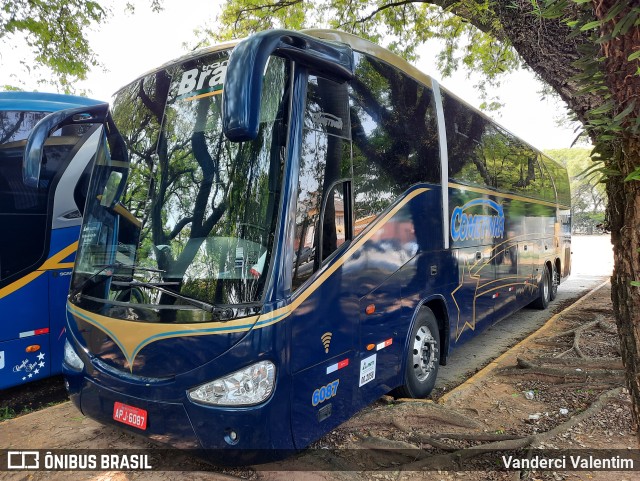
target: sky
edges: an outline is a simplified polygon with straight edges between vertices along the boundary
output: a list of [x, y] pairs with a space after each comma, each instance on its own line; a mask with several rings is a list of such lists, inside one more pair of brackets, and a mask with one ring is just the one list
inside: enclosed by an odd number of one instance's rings
[[[193, 45], [197, 39], [194, 30], [207, 22], [212, 25], [221, 8], [222, 0], [208, 0], [206, 13], [201, 0], [163, 0], [164, 10], [159, 13], [148, 12], [147, 2], [139, 2], [134, 14], [125, 14], [121, 6], [113, 7], [113, 19], [89, 32], [90, 41], [104, 69], [95, 69], [89, 73], [87, 80], [80, 83], [79, 88], [85, 90], [88, 96], [101, 100], [109, 101], [116, 90], [148, 71], [187, 52], [185, 45]], [[541, 84], [528, 72], [523, 70], [509, 75], [502, 83], [499, 94], [504, 106], [499, 112], [492, 112], [488, 115], [513, 133], [539, 149], [569, 148], [576, 137], [574, 127], [561, 127], [557, 125], [557, 120], [565, 117], [566, 107], [561, 101], [554, 99], [543, 100], [540, 92]], [[435, 66], [434, 56], [436, 45], [427, 45], [421, 48], [422, 58], [414, 64], [421, 70], [434, 78], [445, 87], [476, 108], [481, 102], [473, 87], [478, 78], [467, 79], [467, 72], [457, 72], [451, 77], [443, 78]], [[19, 71], [23, 89], [53, 90], [40, 88], [24, 74], [19, 62], [25, 58], [25, 51], [19, 44], [10, 49], [0, 52], [0, 85], [17, 83], [10, 75]]]

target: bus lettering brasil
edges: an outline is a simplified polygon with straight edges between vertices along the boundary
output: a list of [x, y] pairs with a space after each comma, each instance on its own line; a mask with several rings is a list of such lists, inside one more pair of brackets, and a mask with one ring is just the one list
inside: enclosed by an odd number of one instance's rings
[[[185, 94], [199, 93], [201, 89], [212, 90], [217, 86], [221, 90], [226, 75], [227, 67], [227, 62], [225, 61], [203, 67], [202, 71], [196, 68], [183, 72], [181, 80], [178, 89], [178, 95], [181, 96]], [[205, 89], [205, 83], [208, 78], [207, 85]]]
[[[454, 207], [451, 219], [451, 236], [454, 241], [477, 240], [491, 238], [501, 238], [504, 234], [505, 218], [502, 206], [491, 200], [485, 199], [475, 199], [461, 206]], [[473, 207], [481, 207], [486, 205], [497, 212], [493, 215], [479, 214], [472, 214], [465, 212]]]

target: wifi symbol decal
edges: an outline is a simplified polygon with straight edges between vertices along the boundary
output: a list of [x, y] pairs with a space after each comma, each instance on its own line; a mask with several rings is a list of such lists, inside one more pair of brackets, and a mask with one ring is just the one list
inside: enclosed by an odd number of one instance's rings
[[326, 332], [321, 336], [321, 340], [325, 349], [325, 352], [328, 353], [332, 336], [332, 332]]

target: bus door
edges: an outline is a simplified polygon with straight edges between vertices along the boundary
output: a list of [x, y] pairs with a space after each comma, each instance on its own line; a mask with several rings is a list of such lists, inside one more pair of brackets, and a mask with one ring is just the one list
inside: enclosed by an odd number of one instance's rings
[[346, 419], [354, 411], [352, 402], [356, 378], [357, 362], [354, 356], [354, 345], [358, 319], [358, 295], [354, 287], [358, 281], [348, 270], [353, 259], [345, 258], [351, 239], [351, 210], [350, 187], [351, 152], [349, 112], [346, 85], [309, 74], [299, 167], [294, 238], [288, 247], [292, 252], [292, 311], [289, 322], [291, 327], [292, 417], [292, 431], [296, 445], [303, 446]]

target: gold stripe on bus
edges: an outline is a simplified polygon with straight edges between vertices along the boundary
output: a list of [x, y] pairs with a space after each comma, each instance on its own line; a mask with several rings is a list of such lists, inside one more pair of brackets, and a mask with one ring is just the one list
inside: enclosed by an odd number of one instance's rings
[[68, 311], [75, 317], [89, 323], [106, 333], [121, 349], [129, 365], [129, 369], [133, 370], [133, 364], [138, 353], [146, 346], [156, 341], [179, 337], [188, 337], [237, 333], [267, 327], [284, 320], [314, 292], [337, 270], [366, 242], [372, 237], [403, 207], [415, 197], [429, 190], [428, 188], [418, 188], [411, 192], [405, 197], [385, 215], [372, 225], [371, 229], [348, 248], [345, 253], [323, 272], [288, 305], [265, 314], [238, 319], [222, 323], [218, 321], [214, 322], [182, 324], [161, 324], [141, 323], [107, 317], [84, 310], [68, 301]]
[[516, 286], [523, 286], [536, 287], [537, 289], [537, 286], [531, 283], [527, 282], [521, 282], [517, 283], [512, 283], [506, 284], [488, 289], [485, 290], [481, 292], [476, 292], [474, 303], [477, 298], [487, 294], [507, 287]]
[[[497, 279], [492, 280], [483, 284], [477, 286], [477, 290], [496, 283], [501, 282], [508, 280], [527, 280], [531, 279], [530, 276], [511, 276], [507, 277], [504, 277]], [[505, 284], [505, 286], [508, 286], [513, 284]], [[498, 287], [502, 287], [502, 284], [501, 286]]]
[[45, 261], [41, 267], [17, 280], [1, 289], [0, 290], [0, 300], [25, 286], [46, 272], [52, 270], [56, 270], [73, 268], [74, 263], [62, 263], [61, 261], [76, 251], [79, 243], [76, 241], [55, 254]]
[[449, 182], [448, 187], [461, 190], [465, 190], [477, 193], [515, 200], [543, 205], [553, 207], [567, 209], [571, 208], [560, 204], [536, 199], [518, 195], [500, 192], [478, 187], [475, 187]]
[[223, 90], [217, 90], [215, 91], [209, 92], [190, 97], [182, 99], [182, 100], [187, 101], [191, 101], [207, 97], [218, 95], [223, 93]]

